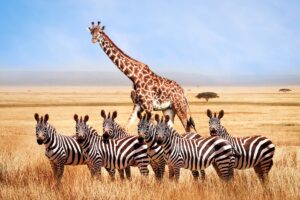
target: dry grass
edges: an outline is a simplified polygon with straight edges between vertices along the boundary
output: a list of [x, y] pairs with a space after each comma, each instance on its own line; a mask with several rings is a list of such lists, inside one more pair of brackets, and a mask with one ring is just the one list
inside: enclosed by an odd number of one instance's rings
[[[299, 171], [300, 157], [300, 87], [289, 87], [294, 91], [287, 94], [278, 93], [278, 88], [186, 88], [196, 124], [199, 132], [204, 136], [208, 135], [208, 119], [205, 114], [207, 107], [214, 111], [225, 110], [223, 123], [232, 134], [239, 136], [262, 134], [270, 138], [276, 144], [275, 162], [270, 174], [268, 187], [264, 190], [261, 186], [253, 170], [236, 171], [235, 178], [229, 185], [221, 182], [210, 167], [207, 171], [207, 180], [203, 183], [195, 183], [192, 179], [190, 172], [183, 169], [179, 183], [169, 182], [167, 178], [160, 184], [156, 183], [153, 177], [153, 173], [146, 179], [140, 176], [138, 172], [134, 170], [132, 182], [127, 181], [121, 182], [118, 178], [115, 182], [111, 182], [105, 170], [103, 170], [103, 181], [92, 181], [86, 166], [67, 166], [64, 175], [61, 190], [53, 189], [54, 182], [48, 161], [44, 155], [44, 147], [36, 144], [34, 129], [35, 123], [32, 115], [36, 112], [41, 114], [49, 113], [51, 122], [60, 131], [68, 135], [74, 133], [75, 125], [72, 117], [74, 113], [90, 115], [90, 124], [100, 131], [102, 122], [99, 115], [100, 109], [112, 110], [117, 109], [119, 114], [117, 119], [121, 124], [125, 124], [132, 109], [129, 94], [130, 88], [80, 88], [66, 87], [44, 88], [26, 87], [12, 88], [0, 88], [0, 181], [0, 199], [92, 199], [96, 198], [103, 199], [220, 199], [300, 199], [299, 188], [300, 175]], [[221, 98], [211, 100], [210, 102], [200, 101], [195, 98], [195, 94], [207, 90], [217, 92]], [[176, 121], [176, 128], [182, 131], [180, 123]], [[136, 135], [136, 126], [132, 126], [130, 130]]]

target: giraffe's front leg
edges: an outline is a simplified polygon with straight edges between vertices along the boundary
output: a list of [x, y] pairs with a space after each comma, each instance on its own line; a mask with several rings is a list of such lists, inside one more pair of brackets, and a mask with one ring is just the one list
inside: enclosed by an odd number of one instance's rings
[[128, 129], [130, 126], [135, 120], [137, 116], [137, 114], [140, 110], [141, 112], [141, 106], [137, 104], [135, 104], [132, 112], [129, 119], [128, 118], [128, 122], [125, 127], [128, 131]]

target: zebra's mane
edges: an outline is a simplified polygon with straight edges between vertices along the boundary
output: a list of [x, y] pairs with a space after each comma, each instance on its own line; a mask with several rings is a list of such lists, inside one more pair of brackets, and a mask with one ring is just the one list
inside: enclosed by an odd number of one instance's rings
[[121, 130], [122, 132], [129, 136], [130, 134], [124, 129], [126, 128], [124, 128], [116, 122], [115, 121], [113, 122], [117, 129]]

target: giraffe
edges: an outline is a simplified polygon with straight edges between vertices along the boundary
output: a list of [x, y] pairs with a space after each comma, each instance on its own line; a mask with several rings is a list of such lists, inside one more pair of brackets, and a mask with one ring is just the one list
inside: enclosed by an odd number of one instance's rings
[[98, 43], [103, 50], [110, 59], [133, 83], [133, 89], [130, 95], [134, 105], [133, 110], [128, 120], [127, 128], [133, 123], [137, 116], [138, 111], [142, 112], [144, 111], [150, 113], [153, 111], [162, 111], [164, 116], [169, 115], [171, 119], [169, 125], [173, 126], [175, 114], [178, 116], [186, 132], [190, 132], [192, 127], [195, 131], [195, 126], [183, 88], [179, 84], [174, 81], [158, 75], [151, 70], [149, 66], [137, 60], [132, 58], [122, 51], [108, 36], [104, 31], [105, 26], [101, 26], [99, 20], [96, 26], [94, 21], [89, 29], [92, 36], [92, 44]]

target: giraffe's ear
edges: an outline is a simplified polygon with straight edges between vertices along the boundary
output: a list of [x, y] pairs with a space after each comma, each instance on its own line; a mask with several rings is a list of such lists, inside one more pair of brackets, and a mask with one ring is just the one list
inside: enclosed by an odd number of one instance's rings
[[207, 116], [210, 118], [212, 118], [212, 112], [209, 108], [207, 111]]
[[89, 116], [87, 115], [85, 115], [84, 119], [84, 123], [85, 123], [89, 120]]
[[142, 119], [142, 115], [140, 111], [137, 112], [137, 117], [141, 120]]
[[170, 119], [169, 115], [166, 115], [165, 118], [165, 124], [166, 122], [167, 124]]
[[157, 114], [155, 114], [155, 120], [158, 124], [160, 120], [159, 118], [159, 115]]
[[114, 111], [112, 114], [112, 120], [114, 120], [117, 116], [117, 111]]
[[46, 124], [49, 119], [49, 115], [47, 114], [45, 114], [44, 119], [44, 123]]
[[224, 115], [224, 111], [222, 110], [221, 110], [218, 115], [218, 118], [221, 119]]
[[76, 114], [74, 114], [74, 119], [77, 124], [78, 122], [78, 115]]
[[149, 112], [145, 113], [147, 114], [147, 120], [150, 121], [152, 114], [151, 112]]
[[35, 120], [38, 122], [39, 122], [39, 116], [36, 112], [34, 115]]
[[104, 110], [101, 110], [101, 116], [105, 119], [106, 119], [106, 115]]

